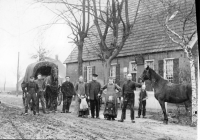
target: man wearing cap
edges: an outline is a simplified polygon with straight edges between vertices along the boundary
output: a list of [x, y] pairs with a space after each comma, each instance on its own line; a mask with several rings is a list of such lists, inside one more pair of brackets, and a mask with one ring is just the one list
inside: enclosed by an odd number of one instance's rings
[[62, 84], [61, 89], [61, 91], [63, 95], [63, 106], [61, 114], [62, 113], [72, 113], [70, 112], [69, 111], [72, 100], [72, 97], [77, 94], [75, 92], [74, 86], [70, 81], [70, 76], [66, 76], [65, 79], [66, 81]]
[[43, 113], [46, 114], [47, 113], [46, 110], [46, 106], [45, 108], [46, 102], [44, 97], [45, 87], [45, 83], [43, 79], [42, 80], [42, 75], [40, 74], [39, 73], [37, 77], [38, 79], [36, 81], [37, 84], [39, 89], [38, 88], [37, 97], [37, 114], [39, 114], [39, 99], [41, 101], [42, 109], [43, 109]]
[[135, 123], [134, 118], [134, 107], [135, 97], [134, 90], [136, 90], [136, 87], [141, 87], [142, 85], [138, 83], [132, 81], [132, 76], [133, 75], [129, 74], [127, 76], [127, 80], [123, 85], [122, 90], [123, 102], [122, 111], [121, 120], [120, 118], [119, 122], [123, 122], [126, 117], [126, 108], [129, 102], [131, 106], [130, 111], [131, 109], [131, 119], [132, 123]]
[[145, 84], [143, 84], [139, 95], [139, 103], [138, 116], [135, 118], [140, 118], [141, 113], [142, 111], [143, 118], [147, 118], [145, 117], [146, 113], [146, 101], [148, 98], [145, 88], [146, 88]]
[[99, 101], [100, 103], [99, 99], [101, 94], [100, 90], [101, 92], [101, 86], [99, 82], [97, 80], [98, 75], [97, 74], [93, 74], [92, 76], [92, 80], [88, 85], [88, 96], [89, 94], [88, 99], [90, 100], [91, 116], [93, 119], [95, 115], [95, 109], [96, 111], [96, 118], [99, 119], [99, 111], [100, 107], [99, 109], [100, 104]]
[[34, 116], [36, 113], [36, 106], [37, 100], [36, 93], [38, 90], [38, 86], [34, 80], [34, 77], [32, 76], [31, 75], [30, 80], [24, 87], [24, 89], [27, 88], [26, 96], [25, 105], [25, 115], [29, 114], [28, 113], [28, 106], [30, 102], [30, 100], [32, 100], [32, 104], [33, 112]]

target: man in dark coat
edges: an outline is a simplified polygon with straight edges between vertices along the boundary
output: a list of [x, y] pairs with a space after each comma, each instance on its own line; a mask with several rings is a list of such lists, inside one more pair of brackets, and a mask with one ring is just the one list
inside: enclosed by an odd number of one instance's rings
[[72, 113], [68, 111], [70, 110], [69, 109], [72, 101], [72, 97], [75, 95], [76, 95], [73, 84], [70, 82], [70, 77], [68, 76], [65, 77], [66, 81], [62, 84], [61, 89], [61, 91], [63, 95], [63, 106], [61, 114], [62, 113]]
[[36, 104], [37, 100], [36, 93], [38, 90], [38, 86], [36, 82], [35, 83], [34, 78], [32, 75], [30, 78], [30, 81], [23, 87], [27, 88], [26, 96], [25, 107], [25, 115], [29, 114], [28, 113], [28, 106], [30, 102], [30, 100], [32, 100], [32, 104], [33, 112], [34, 116], [36, 113]]
[[130, 105], [131, 115], [131, 119], [132, 123], [135, 123], [134, 118], [134, 107], [135, 97], [134, 90], [136, 90], [136, 87], [141, 87], [142, 85], [138, 83], [133, 82], [132, 79], [132, 75], [130, 74], [127, 75], [127, 80], [123, 85], [122, 90], [123, 102], [122, 111], [121, 120], [119, 120], [119, 122], [123, 122], [126, 116], [126, 108], [129, 102], [131, 106]]
[[89, 94], [88, 98], [90, 101], [91, 117], [94, 118], [95, 112], [95, 108], [96, 110], [96, 118], [99, 119], [99, 113], [100, 107], [99, 109], [100, 103], [98, 102], [100, 102], [99, 98], [100, 100], [101, 91], [100, 93], [101, 89], [101, 86], [99, 82], [97, 82], [97, 78], [98, 76], [97, 74], [93, 74], [92, 80], [88, 85], [88, 96]]
[[42, 80], [42, 75], [40, 74], [39, 73], [37, 77], [38, 79], [36, 81], [37, 84], [39, 89], [38, 88], [37, 97], [37, 113], [39, 116], [39, 99], [40, 99], [43, 111], [44, 115], [45, 114], [49, 112], [46, 112], [46, 108], [45, 104], [46, 106], [46, 101], [44, 97], [45, 89], [45, 83], [43, 79]]
[[21, 84], [21, 88], [23, 93], [22, 92], [22, 97], [24, 108], [25, 106], [26, 97], [25, 99], [26, 96], [26, 92], [27, 92], [25, 88], [27, 87], [25, 86], [27, 86], [25, 81], [24, 80]]

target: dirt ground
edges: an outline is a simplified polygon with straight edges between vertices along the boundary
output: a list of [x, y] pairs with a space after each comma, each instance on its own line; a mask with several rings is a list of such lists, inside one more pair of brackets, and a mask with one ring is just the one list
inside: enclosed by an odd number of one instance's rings
[[[135, 119], [136, 123], [132, 124], [129, 117], [131, 112], [127, 111], [127, 120], [122, 123], [115, 121], [108, 121], [103, 119], [102, 111], [99, 113], [101, 114], [100, 119], [84, 118], [79, 118], [72, 114], [65, 114], [59, 113], [61, 110], [61, 106], [58, 107], [58, 113], [42, 114], [38, 116], [34, 116], [30, 111], [28, 116], [22, 115], [23, 109], [21, 96], [15, 97], [17, 96], [4, 94], [0, 93], [0, 100], [1, 101], [0, 108], [0, 139], [56, 139], [85, 140], [101, 140], [105, 139], [110, 140], [124, 140], [122, 139], [131, 140], [181, 140], [196, 140], [197, 132], [196, 127], [184, 126], [179, 125], [171, 123], [164, 125], [161, 121], [153, 120], [150, 115], [147, 115], [147, 119]], [[118, 113], [118, 120], [121, 115], [121, 109]], [[73, 111], [73, 106], [70, 110]]]

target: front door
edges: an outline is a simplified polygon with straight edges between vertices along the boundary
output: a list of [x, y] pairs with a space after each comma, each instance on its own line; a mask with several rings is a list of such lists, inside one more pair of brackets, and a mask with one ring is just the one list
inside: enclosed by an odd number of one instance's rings
[[131, 73], [132, 75], [132, 81], [136, 82], [136, 73]]

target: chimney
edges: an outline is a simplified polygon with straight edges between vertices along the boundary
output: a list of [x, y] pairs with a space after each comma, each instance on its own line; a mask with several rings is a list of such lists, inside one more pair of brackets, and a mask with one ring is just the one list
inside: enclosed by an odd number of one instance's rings
[[58, 60], [58, 55], [55, 55], [55, 59]]

